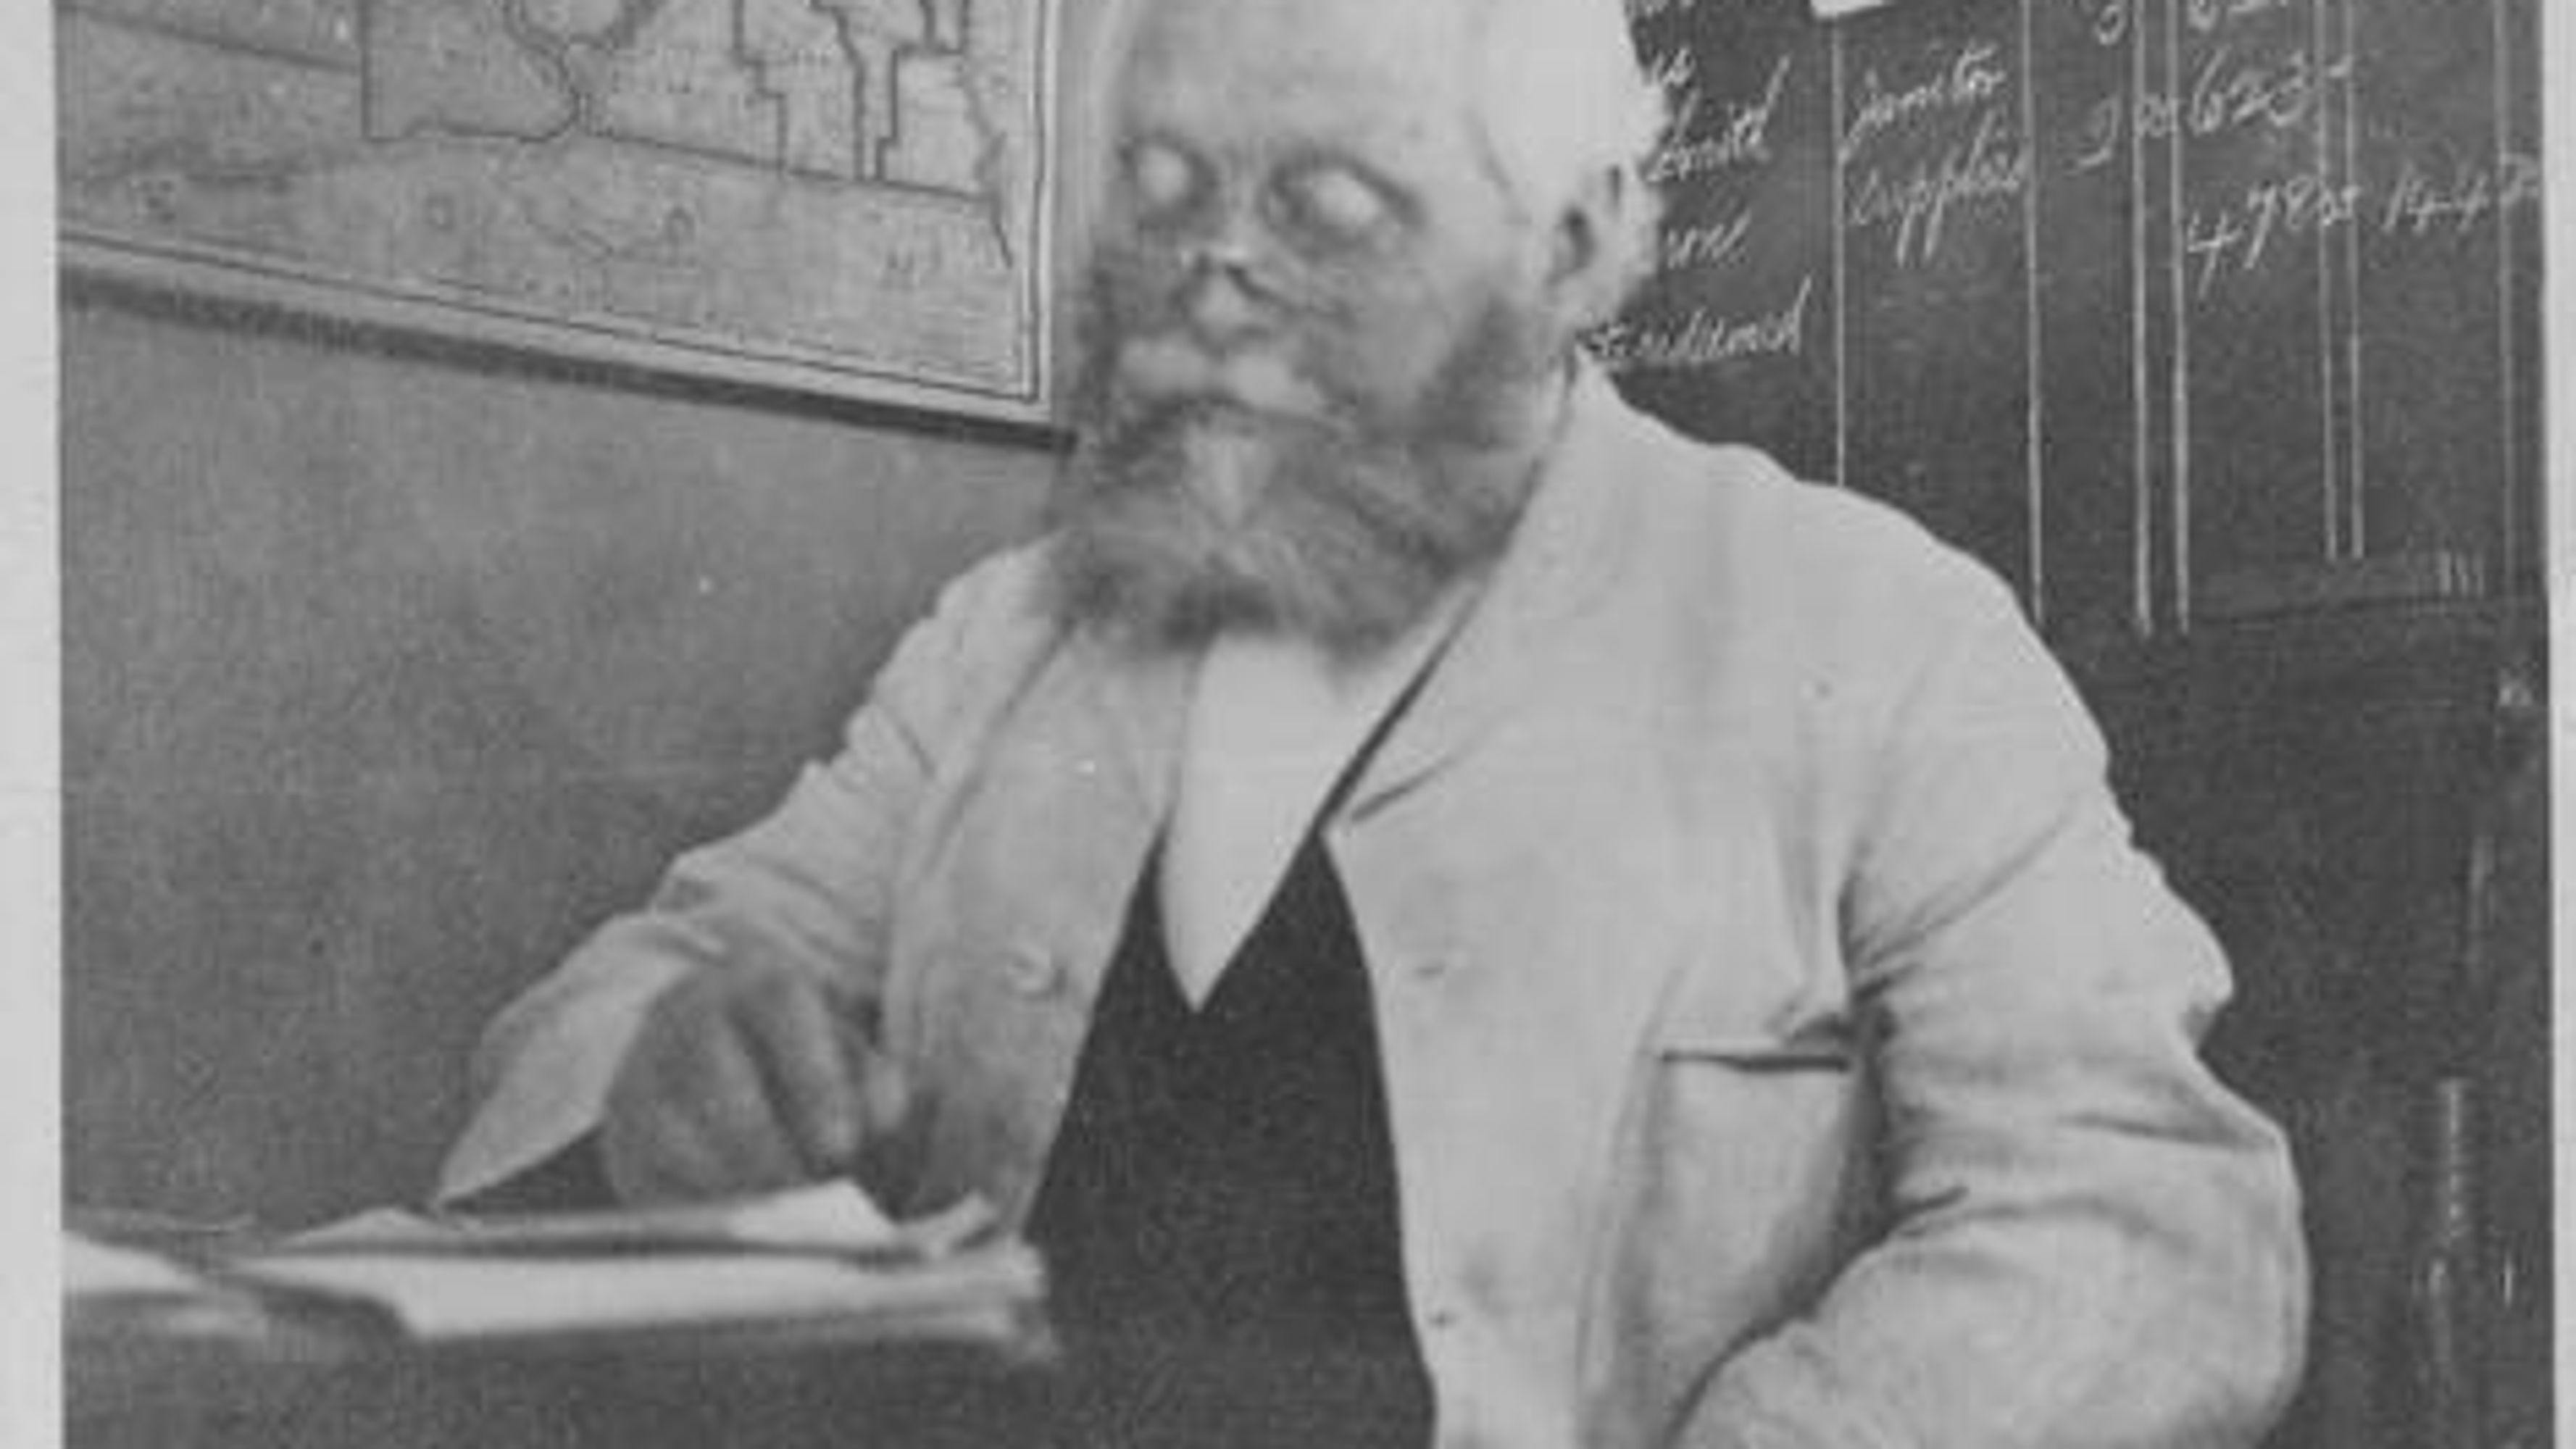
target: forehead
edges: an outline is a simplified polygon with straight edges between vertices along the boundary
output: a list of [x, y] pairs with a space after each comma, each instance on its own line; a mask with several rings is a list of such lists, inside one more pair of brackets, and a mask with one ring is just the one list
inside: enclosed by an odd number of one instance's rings
[[1378, 150], [1432, 148], [1465, 142], [1468, 110], [1460, 0], [1141, 0], [1143, 7], [1121, 75], [1119, 113], [1124, 130], [1171, 130], [1210, 145], [1342, 144]]

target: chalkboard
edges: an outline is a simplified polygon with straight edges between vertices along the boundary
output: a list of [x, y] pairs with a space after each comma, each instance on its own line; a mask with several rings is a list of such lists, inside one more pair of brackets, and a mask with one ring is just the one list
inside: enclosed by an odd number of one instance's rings
[[2538, 573], [2540, 185], [2536, 0], [1900, 0], [1841, 20], [1817, 20], [1806, 0], [1628, 0], [1640, 54], [1666, 92], [1674, 122], [1648, 170], [1667, 202], [1657, 274], [1592, 346], [1631, 398], [1692, 434], [1765, 446], [1796, 471], [1891, 499], [1995, 567], [2061, 642], [2128, 639], [2357, 587], [2377, 595], [2505, 590]]

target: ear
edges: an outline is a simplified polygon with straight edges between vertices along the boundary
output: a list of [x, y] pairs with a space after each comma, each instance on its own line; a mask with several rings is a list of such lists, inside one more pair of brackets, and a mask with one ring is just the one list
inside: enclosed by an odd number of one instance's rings
[[1629, 207], [1635, 203], [1635, 181], [1620, 167], [1604, 167], [1588, 173], [1567, 199], [1552, 225], [1546, 289], [1552, 310], [1570, 329], [1584, 329], [1605, 319], [1626, 292], [1634, 259], [1628, 257]]

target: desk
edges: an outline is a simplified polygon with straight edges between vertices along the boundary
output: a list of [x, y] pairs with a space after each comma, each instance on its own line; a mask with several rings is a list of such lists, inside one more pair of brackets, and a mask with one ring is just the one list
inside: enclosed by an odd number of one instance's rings
[[1042, 1331], [1011, 1343], [893, 1341], [863, 1325], [787, 1326], [489, 1345], [417, 1345], [312, 1325], [264, 1320], [216, 1333], [143, 1323], [74, 1325], [65, 1334], [67, 1449], [438, 1449], [444, 1446], [645, 1449], [717, 1446], [763, 1449], [829, 1445], [842, 1449], [1038, 1449], [1052, 1442], [1061, 1377]]

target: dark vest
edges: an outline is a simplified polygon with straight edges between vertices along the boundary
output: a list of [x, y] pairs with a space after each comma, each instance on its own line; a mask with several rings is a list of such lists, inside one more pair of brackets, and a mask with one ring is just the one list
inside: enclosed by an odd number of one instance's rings
[[[1147, 860], [1098, 999], [1029, 1229], [1050, 1265], [1050, 1304], [1080, 1388], [1086, 1444], [1124, 1449], [1423, 1448], [1431, 1437], [1431, 1390], [1413, 1335], [1403, 1277], [1397, 1189], [1369, 986], [1348, 902], [1316, 827], [1310, 827], [1275, 895], [1198, 1010], [1188, 1005], [1165, 954], [1156, 858]], [[1319, 825], [1359, 767], [1356, 760], [1318, 818]]]

